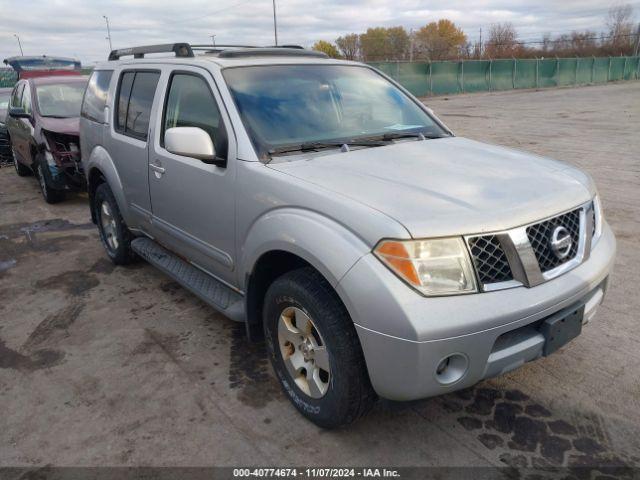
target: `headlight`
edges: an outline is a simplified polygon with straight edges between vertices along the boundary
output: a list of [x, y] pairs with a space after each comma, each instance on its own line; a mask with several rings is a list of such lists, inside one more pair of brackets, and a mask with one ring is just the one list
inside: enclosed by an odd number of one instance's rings
[[463, 294], [477, 292], [477, 287], [475, 277], [467, 249], [461, 237], [424, 240], [407, 241], [391, 240], [382, 240], [374, 250], [374, 254], [401, 279], [425, 295], [430, 296]]
[[602, 232], [603, 222], [604, 220], [602, 206], [599, 196], [597, 193], [593, 200], [594, 218], [594, 228], [592, 240], [592, 247], [600, 237]]

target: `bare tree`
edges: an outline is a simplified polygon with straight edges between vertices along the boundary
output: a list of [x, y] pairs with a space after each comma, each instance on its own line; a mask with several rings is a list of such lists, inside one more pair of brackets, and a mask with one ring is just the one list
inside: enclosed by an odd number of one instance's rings
[[519, 46], [517, 39], [517, 33], [512, 23], [507, 22], [505, 23], [499, 23], [491, 25], [489, 33], [489, 39], [486, 45], [486, 56], [493, 58], [507, 58], [515, 55]]
[[336, 43], [340, 51], [346, 60], [356, 60], [359, 58], [360, 50], [360, 44], [359, 37], [356, 33], [352, 33], [347, 35], [340, 37], [336, 39]]
[[633, 47], [633, 7], [629, 4], [617, 4], [610, 8], [607, 20], [607, 26], [609, 30], [609, 44], [612, 54], [631, 54]]

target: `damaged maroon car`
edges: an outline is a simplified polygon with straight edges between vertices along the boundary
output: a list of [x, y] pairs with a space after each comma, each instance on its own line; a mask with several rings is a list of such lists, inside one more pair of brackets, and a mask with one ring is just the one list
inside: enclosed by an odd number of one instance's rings
[[79, 136], [79, 118], [83, 95], [87, 84], [87, 77], [76, 75], [50, 76], [21, 78], [15, 86], [11, 96], [6, 124], [16, 171], [21, 176], [36, 174], [43, 196], [48, 203], [57, 203], [65, 198], [65, 193], [69, 191], [79, 191], [85, 189], [85, 182], [80, 159]]

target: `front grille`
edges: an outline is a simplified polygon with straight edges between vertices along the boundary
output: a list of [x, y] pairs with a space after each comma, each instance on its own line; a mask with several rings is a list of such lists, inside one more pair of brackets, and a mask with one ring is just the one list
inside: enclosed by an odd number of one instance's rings
[[473, 237], [468, 240], [468, 243], [479, 280], [483, 284], [487, 284], [508, 281], [513, 279], [513, 275], [506, 256], [502, 248], [496, 235], [487, 235], [483, 236]]
[[[574, 258], [578, 252], [580, 228], [580, 213], [581, 209], [577, 209], [570, 212], [530, 226], [526, 228], [526, 232], [542, 272], [547, 272]], [[551, 248], [550, 243], [551, 234], [556, 226], [564, 226], [568, 231], [571, 237], [572, 241], [571, 247], [568, 255], [564, 259], [559, 259], [555, 254]]]

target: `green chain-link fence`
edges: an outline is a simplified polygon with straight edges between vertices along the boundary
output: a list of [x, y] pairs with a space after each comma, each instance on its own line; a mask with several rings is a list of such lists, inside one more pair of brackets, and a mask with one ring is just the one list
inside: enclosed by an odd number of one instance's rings
[[[486, 60], [423, 62], [369, 62], [374, 66], [393, 78], [414, 94], [418, 96], [502, 90], [521, 88], [535, 88], [604, 83], [612, 81], [640, 79], [640, 57], [608, 57], [600, 58], [585, 58], [506, 59]], [[18, 78], [12, 69], [0, 69], [0, 87], [12, 87]], [[83, 69], [83, 74], [91, 73], [91, 69]]]
[[419, 62], [369, 62], [374, 66], [396, 80], [415, 95], [419, 96], [502, 90], [524, 88], [537, 88], [605, 83], [611, 81], [640, 79], [640, 57], [610, 57], [600, 58], [585, 58], [504, 59], [494, 60]]
[[17, 73], [12, 69], [6, 69], [2, 68], [4, 69], [0, 69], [0, 88], [13, 87], [17, 79]]

